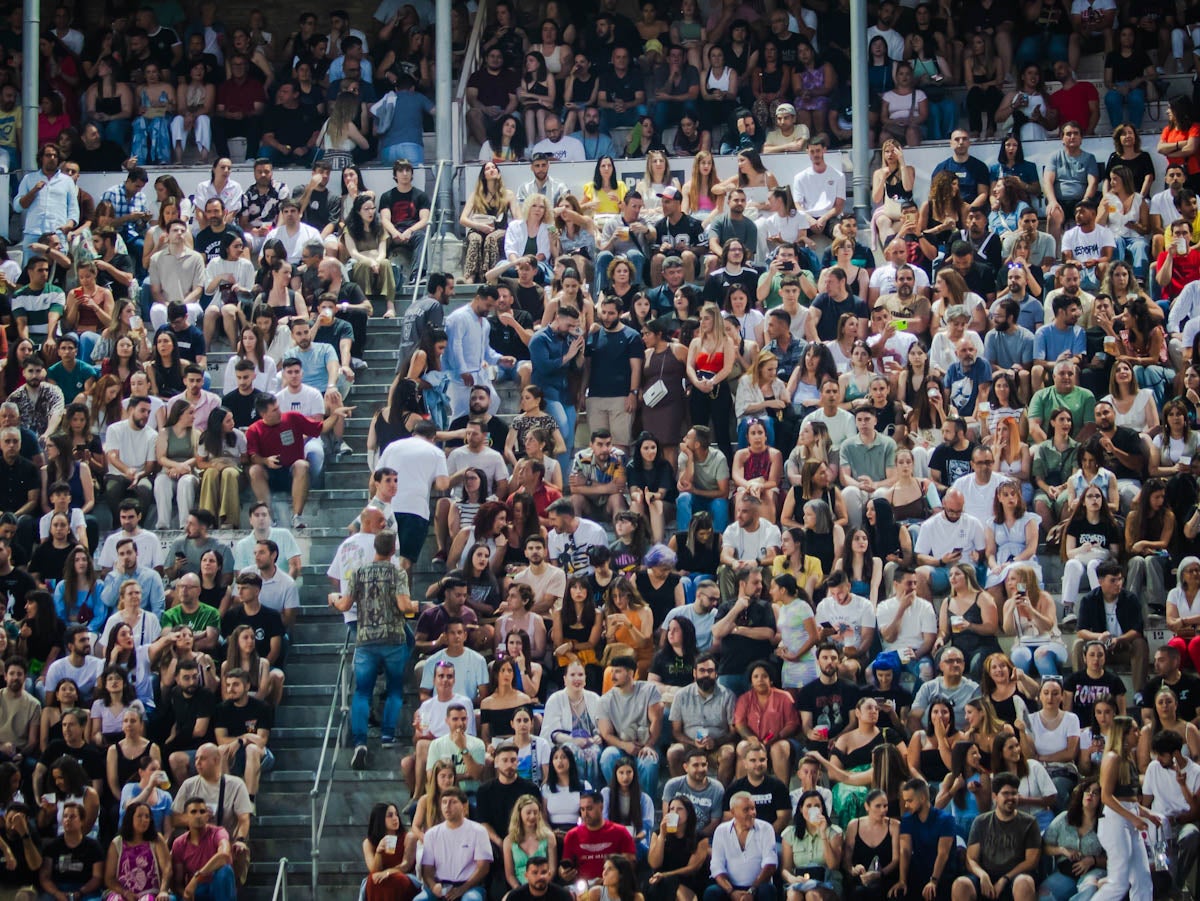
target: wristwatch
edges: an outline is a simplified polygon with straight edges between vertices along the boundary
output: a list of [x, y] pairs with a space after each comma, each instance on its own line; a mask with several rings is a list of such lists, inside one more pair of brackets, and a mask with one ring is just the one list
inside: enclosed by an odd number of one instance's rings
[[633, 388], [635, 389], [630, 389], [629, 395], [630, 394], [636, 397], [640, 395], [639, 389]]

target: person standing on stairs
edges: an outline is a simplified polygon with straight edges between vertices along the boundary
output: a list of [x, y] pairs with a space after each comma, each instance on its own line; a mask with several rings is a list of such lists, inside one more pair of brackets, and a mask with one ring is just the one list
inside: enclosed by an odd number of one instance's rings
[[407, 573], [392, 560], [396, 550], [396, 533], [384, 530], [374, 537], [374, 560], [350, 572], [347, 581], [347, 590], [333, 604], [343, 613], [355, 606], [358, 617], [354, 658], [355, 690], [351, 714], [351, 729], [354, 749], [351, 765], [356, 770], [364, 769], [367, 762], [367, 729], [372, 696], [381, 668], [387, 675], [386, 699], [382, 721], [382, 747], [389, 747], [395, 744], [395, 730], [402, 713], [404, 678], [413, 643], [413, 637], [404, 615], [417, 612], [417, 604], [410, 598]]

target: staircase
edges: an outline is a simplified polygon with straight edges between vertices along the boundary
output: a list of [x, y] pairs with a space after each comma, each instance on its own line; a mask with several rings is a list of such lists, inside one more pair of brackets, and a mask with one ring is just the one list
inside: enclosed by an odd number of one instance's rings
[[[371, 416], [384, 404], [395, 367], [395, 348], [399, 342], [400, 319], [371, 318], [365, 358], [370, 367], [360, 375], [349, 401], [357, 407], [346, 428], [346, 439], [356, 452], [327, 464], [324, 490], [312, 491], [305, 515], [308, 528], [295, 534], [304, 554], [300, 614], [292, 633], [285, 694], [271, 739], [277, 769], [263, 778], [251, 834], [252, 868], [241, 899], [271, 899], [280, 859], [288, 857], [289, 899], [312, 899], [310, 858], [313, 788], [330, 708], [337, 692], [339, 664], [346, 634], [341, 615], [327, 606], [326, 569], [346, 533], [346, 526], [361, 510], [367, 498], [366, 438]], [[321, 789], [323, 797], [332, 760], [334, 772], [319, 857], [319, 880], [322, 899], [355, 899], [365, 872], [361, 844], [371, 806], [382, 799], [404, 805], [409, 796], [400, 774], [400, 757], [412, 749], [406, 739], [416, 700], [415, 684], [406, 702], [396, 747], [384, 751], [377, 746], [378, 730], [373, 728], [369, 770], [355, 771], [349, 767], [349, 748], [332, 746], [324, 765]], [[441, 574], [429, 565], [435, 548], [432, 526], [426, 548], [411, 573], [413, 597], [422, 599], [429, 584]], [[516, 410], [516, 388], [509, 382], [500, 388], [503, 410], [510, 414]], [[208, 355], [209, 369], [218, 373], [230, 355], [223, 344]], [[474, 293], [474, 286], [460, 286], [447, 312], [467, 302]], [[277, 522], [286, 523], [289, 504], [281, 498], [272, 498]], [[403, 299], [396, 303], [401, 316], [409, 301]], [[333, 734], [337, 734], [339, 710], [334, 711]], [[218, 533], [218, 539], [234, 538], [234, 533]]]

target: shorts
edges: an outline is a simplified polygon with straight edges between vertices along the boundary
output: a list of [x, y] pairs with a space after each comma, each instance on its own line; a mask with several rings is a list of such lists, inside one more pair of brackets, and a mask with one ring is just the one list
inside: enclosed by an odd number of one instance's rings
[[[243, 775], [245, 771], [246, 761], [246, 752], [245, 747], [241, 747], [231, 760], [230, 765], [230, 773], [239, 777]], [[274, 768], [275, 760], [273, 754], [269, 748], [264, 748], [261, 762], [260, 771], [263, 773], [271, 772]]]
[[270, 491], [277, 492], [290, 493], [292, 486], [292, 480], [290, 468], [286, 467], [282, 467], [278, 469], [267, 469], [267, 480]]
[[415, 562], [420, 556], [429, 528], [429, 520], [418, 515], [405, 513], [396, 513], [398, 549], [399, 554], [405, 559]]

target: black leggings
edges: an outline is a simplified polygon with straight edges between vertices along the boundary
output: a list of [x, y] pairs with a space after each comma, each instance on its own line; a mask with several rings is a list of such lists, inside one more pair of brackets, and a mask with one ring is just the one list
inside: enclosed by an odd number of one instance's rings
[[732, 427], [733, 407], [732, 388], [729, 380], [717, 384], [712, 393], [705, 393], [692, 386], [689, 397], [689, 406], [692, 425], [711, 425], [715, 441], [728, 460], [732, 462], [733, 451], [732, 444]]
[[993, 86], [986, 89], [974, 87], [969, 90], [966, 97], [966, 103], [970, 129], [977, 132], [982, 129], [982, 114], [987, 114], [994, 129], [996, 125], [995, 115], [1003, 99], [1003, 95], [999, 88]]

